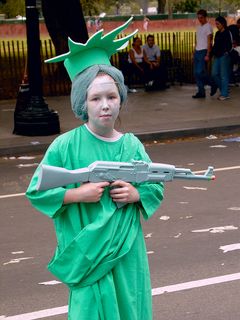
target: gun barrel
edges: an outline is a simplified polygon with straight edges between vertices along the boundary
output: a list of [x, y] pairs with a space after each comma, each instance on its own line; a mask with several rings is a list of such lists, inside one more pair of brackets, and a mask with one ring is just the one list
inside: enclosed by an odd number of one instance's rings
[[194, 174], [190, 169], [178, 168], [176, 169], [175, 173], [174, 178], [182, 179], [205, 180], [215, 180], [215, 176], [213, 174], [213, 169], [215, 169], [211, 166], [209, 166], [205, 173], [202, 175]]

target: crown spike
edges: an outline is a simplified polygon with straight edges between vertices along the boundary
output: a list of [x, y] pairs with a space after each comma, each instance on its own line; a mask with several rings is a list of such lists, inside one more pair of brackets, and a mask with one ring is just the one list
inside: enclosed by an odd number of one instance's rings
[[117, 37], [116, 36], [120, 34], [120, 32], [127, 28], [127, 27], [130, 23], [132, 21], [133, 17], [131, 17], [131, 18], [127, 20], [124, 24], [116, 28], [105, 35], [104, 35], [102, 39], [104, 42], [105, 38], [109, 39], [108, 42], [110, 39], [113, 40]]

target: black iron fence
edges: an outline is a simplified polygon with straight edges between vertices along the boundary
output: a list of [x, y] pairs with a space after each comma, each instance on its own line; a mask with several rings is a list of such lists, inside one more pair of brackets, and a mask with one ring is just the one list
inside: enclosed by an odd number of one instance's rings
[[[26, 72], [27, 56], [27, 44], [25, 40], [13, 40], [11, 41], [0, 41], [0, 99], [5, 99], [16, 98], [20, 83], [21, 83]], [[154, 33], [155, 39], [155, 43], [159, 46], [161, 50], [170, 50], [174, 59], [178, 59], [181, 64], [183, 72], [183, 76], [182, 78], [185, 83], [193, 83], [192, 53], [195, 41], [195, 32], [170, 32], [168, 33]], [[67, 95], [70, 91], [71, 84], [62, 64], [48, 64], [42, 63], [43, 91], [45, 96]], [[43, 61], [55, 55], [55, 50], [51, 40], [41, 40], [41, 57]], [[112, 63], [117, 67], [119, 67], [119, 57], [116, 53], [112, 58]], [[139, 34], [144, 44], [146, 41], [146, 34]], [[129, 50], [129, 47], [124, 50]]]

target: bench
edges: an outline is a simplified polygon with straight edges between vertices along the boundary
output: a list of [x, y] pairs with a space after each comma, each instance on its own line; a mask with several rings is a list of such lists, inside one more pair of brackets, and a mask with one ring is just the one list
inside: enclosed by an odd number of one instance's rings
[[[181, 59], [177, 58], [173, 58], [172, 54], [170, 50], [161, 50], [161, 63], [166, 67], [167, 73], [167, 78], [168, 76], [167, 82], [170, 82], [173, 86], [177, 80], [181, 86], [182, 85], [184, 78], [184, 71], [181, 63]], [[112, 59], [112, 64], [121, 70], [124, 76], [127, 85], [135, 85], [140, 86], [144, 85], [143, 80], [135, 74], [131, 73], [131, 68], [129, 68], [128, 57], [128, 52], [118, 52], [115, 58], [116, 59]]]
[[182, 66], [181, 59], [177, 58], [173, 58], [171, 50], [167, 49], [168, 50], [161, 50], [161, 63], [162, 63], [166, 66], [168, 78], [168, 82], [170, 82], [173, 86], [176, 80], [177, 81], [178, 81], [181, 86], [183, 84], [184, 76], [184, 71]]
[[132, 72], [132, 70], [131, 66], [128, 61], [128, 52], [119, 52], [118, 55], [118, 66], [119, 68], [122, 72], [124, 76], [126, 84], [130, 87], [133, 85], [136, 86], [143, 86], [144, 84], [143, 79], [141, 78], [136, 74]]

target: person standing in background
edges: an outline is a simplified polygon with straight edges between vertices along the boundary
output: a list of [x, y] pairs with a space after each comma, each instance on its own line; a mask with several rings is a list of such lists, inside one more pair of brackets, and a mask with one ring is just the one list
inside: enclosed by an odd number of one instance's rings
[[238, 86], [238, 84], [236, 80], [235, 73], [238, 69], [239, 68], [240, 56], [240, 17], [236, 22], [236, 24], [232, 24], [228, 26], [228, 30], [231, 32], [232, 38], [232, 44], [233, 48], [238, 52], [239, 55], [237, 60], [236, 58], [236, 61], [231, 61], [230, 84], [229, 82], [230, 87], [231, 86]]
[[235, 47], [240, 46], [240, 17], [236, 22], [236, 24], [232, 24], [228, 26], [228, 30], [231, 32], [233, 40], [233, 47]]
[[148, 17], [144, 16], [143, 23], [143, 29], [146, 33], [148, 31], [148, 27], [150, 19]]
[[197, 12], [197, 17], [200, 25], [197, 29], [196, 36], [196, 43], [193, 57], [194, 67], [194, 74], [198, 90], [196, 94], [191, 97], [195, 99], [200, 98], [205, 98], [205, 84], [209, 83], [207, 67], [207, 63], [209, 62], [212, 45], [213, 33], [213, 28], [207, 20], [207, 10], [202, 9]]
[[211, 88], [211, 92], [210, 95], [212, 96], [216, 93], [218, 88], [220, 91], [220, 96], [217, 98], [221, 101], [229, 99], [229, 91], [228, 87], [230, 78], [231, 68], [231, 58], [229, 54], [232, 48], [232, 40], [230, 32], [227, 27], [227, 22], [225, 18], [220, 16], [215, 19], [216, 26], [218, 30], [215, 35], [213, 48], [212, 49], [212, 54], [214, 58], [212, 66], [212, 78], [214, 83]]

